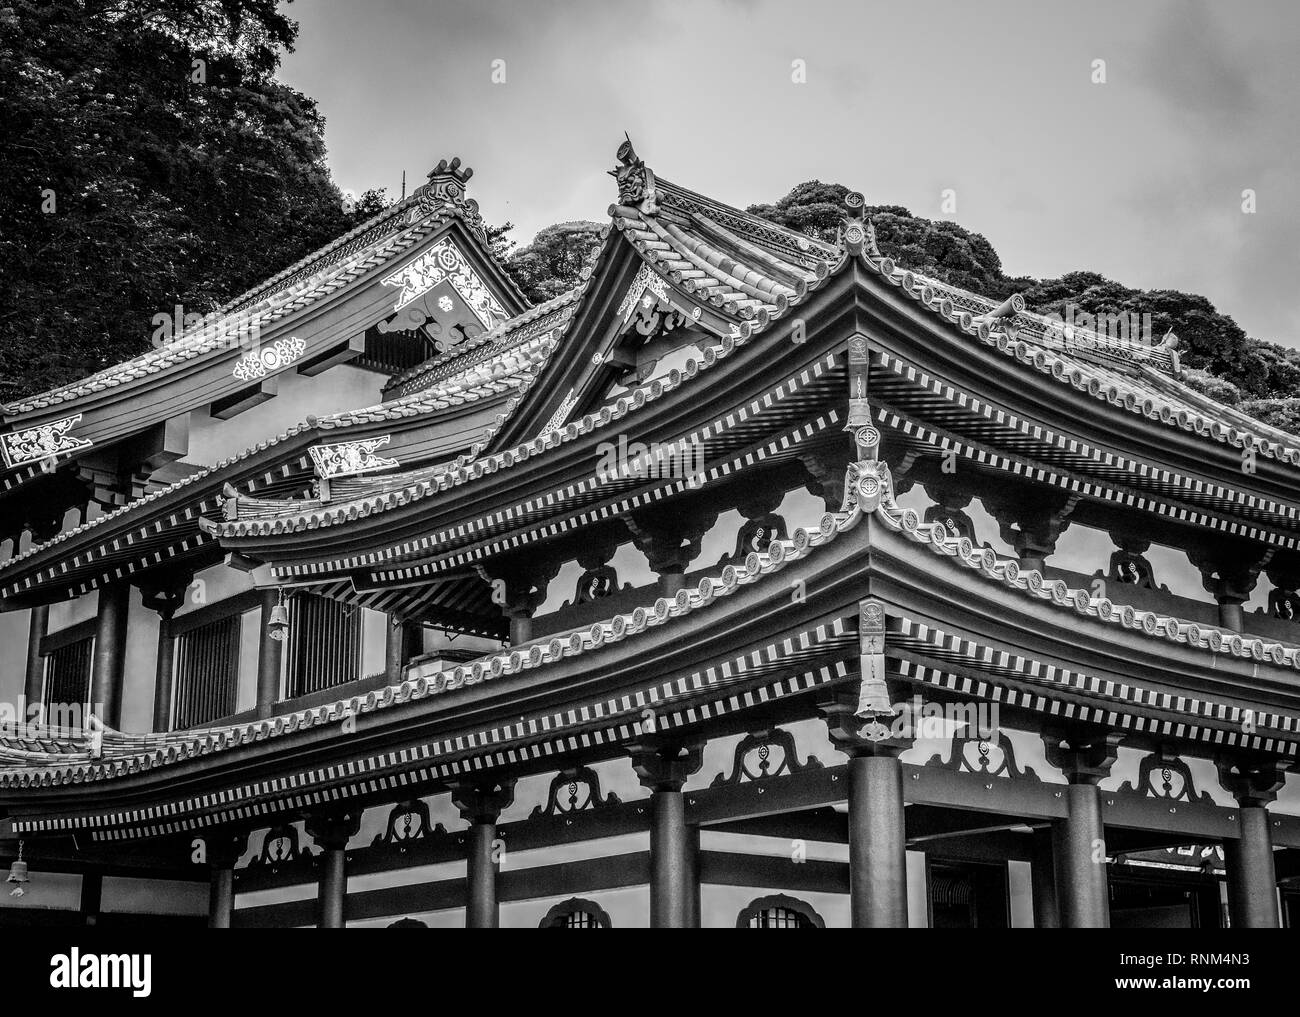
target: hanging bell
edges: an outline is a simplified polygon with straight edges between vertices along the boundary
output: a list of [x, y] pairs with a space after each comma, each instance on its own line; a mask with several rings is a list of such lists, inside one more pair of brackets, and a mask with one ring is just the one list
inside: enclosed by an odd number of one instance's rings
[[273, 607], [267, 625], [268, 632], [271, 638], [282, 641], [287, 638], [289, 626], [288, 608], [282, 602]]
[[22, 859], [23, 843], [20, 840], [17, 859], [12, 863], [8, 877], [7, 882], [17, 885], [11, 896], [21, 896], [24, 892], [21, 885], [29, 883], [29, 874], [28, 863]]

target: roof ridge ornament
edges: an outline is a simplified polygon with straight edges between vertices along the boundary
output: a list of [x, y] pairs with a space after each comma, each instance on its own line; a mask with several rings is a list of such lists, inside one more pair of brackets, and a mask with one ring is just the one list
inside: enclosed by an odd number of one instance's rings
[[861, 192], [851, 191], [846, 193], [843, 199], [846, 213], [840, 236], [840, 243], [850, 257], [864, 256], [875, 261], [881, 257], [877, 244], [874, 226], [864, 215], [865, 199]]
[[411, 196], [415, 200], [416, 208], [413, 214], [415, 218], [428, 215], [449, 204], [461, 210], [472, 227], [486, 240], [486, 229], [481, 218], [477, 201], [466, 197], [467, 184], [474, 172], [472, 168], [463, 165], [459, 156], [454, 156], [449, 160], [443, 157], [427, 175], [427, 182], [414, 190]]
[[1180, 356], [1177, 351], [1180, 345], [1180, 340], [1171, 328], [1162, 338], [1161, 344], [1156, 349], [1167, 354], [1171, 372], [1175, 378], [1181, 377], [1182, 372], [1181, 367]]
[[427, 175], [427, 183], [416, 189], [412, 196], [433, 202], [449, 201], [458, 202], [464, 200], [467, 184], [474, 171], [468, 166], [462, 167], [460, 157], [454, 157], [449, 161], [444, 157]]
[[621, 164], [608, 172], [618, 183], [618, 200], [620, 205], [637, 209], [645, 214], [653, 214], [658, 210], [656, 180], [653, 172], [636, 153], [629, 136], [625, 133], [625, 141], [618, 146], [616, 157]]

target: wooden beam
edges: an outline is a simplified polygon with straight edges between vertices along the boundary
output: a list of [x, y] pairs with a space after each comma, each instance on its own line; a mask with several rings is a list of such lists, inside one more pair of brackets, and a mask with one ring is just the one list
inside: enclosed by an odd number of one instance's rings
[[272, 374], [251, 386], [241, 389], [210, 404], [209, 413], [214, 419], [227, 420], [278, 395], [278, 378]]
[[848, 863], [810, 859], [798, 862], [787, 856], [769, 856], [716, 851], [700, 851], [700, 880], [705, 884], [751, 887], [799, 892], [849, 893], [849, 868]]
[[[497, 882], [498, 900], [503, 903], [551, 896], [570, 895], [647, 884], [649, 879], [649, 851], [580, 860], [522, 869], [502, 869]], [[345, 921], [355, 921], [464, 907], [468, 885], [463, 877], [352, 893], [344, 901]], [[234, 927], [294, 927], [314, 924], [315, 899], [235, 910]]]
[[[649, 831], [648, 799], [633, 802], [584, 810], [574, 813], [543, 816], [497, 825], [497, 835], [511, 852], [519, 852]], [[466, 856], [465, 834], [461, 832], [437, 833], [415, 840], [351, 848], [347, 853], [347, 870], [350, 877], [388, 872], [463, 860]], [[317, 866], [309, 862], [275, 867], [247, 866], [235, 871], [235, 888], [240, 893], [312, 883], [317, 879]]]
[[364, 333], [359, 333], [346, 341], [328, 349], [317, 355], [299, 364], [296, 369], [299, 375], [310, 377], [320, 374], [332, 367], [356, 359], [365, 352], [366, 342]]

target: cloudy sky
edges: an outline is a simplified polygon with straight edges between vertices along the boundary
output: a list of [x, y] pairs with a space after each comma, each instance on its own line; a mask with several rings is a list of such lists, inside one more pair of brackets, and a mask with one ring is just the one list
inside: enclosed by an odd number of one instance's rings
[[[815, 177], [861, 189], [872, 204], [903, 204], [919, 215], [941, 217], [942, 192], [956, 191], [956, 221], [989, 237], [1010, 273], [1044, 277], [1086, 267], [1141, 288], [1167, 287], [1203, 293], [1258, 337], [1300, 346], [1300, 173], [1300, 3], [1290, 0], [1100, 2], [924, 0], [640, 0], [366, 0], [297, 0], [287, 10], [302, 26], [297, 48], [281, 69], [285, 80], [317, 100], [326, 118], [331, 167], [340, 186], [357, 192], [384, 185], [396, 197], [403, 169], [414, 187], [440, 157], [457, 154], [477, 172], [470, 187], [489, 222], [513, 221], [521, 242], [552, 221], [603, 218], [616, 189], [606, 172], [625, 129], [657, 174], [734, 205], [775, 200], [798, 182]], [[1255, 192], [1255, 214], [1241, 210], [1246, 189]], [[1098, 60], [1104, 61], [1105, 84], [1093, 83]]]

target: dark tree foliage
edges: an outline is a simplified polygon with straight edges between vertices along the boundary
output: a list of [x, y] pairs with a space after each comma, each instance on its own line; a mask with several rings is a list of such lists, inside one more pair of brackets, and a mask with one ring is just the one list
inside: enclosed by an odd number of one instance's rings
[[[881, 252], [910, 269], [954, 285], [990, 296], [1004, 296], [1018, 288], [1017, 282], [1004, 276], [999, 258], [992, 246], [982, 235], [972, 233], [952, 222], [915, 217], [902, 206], [868, 206], [864, 211], [873, 223]], [[826, 184], [815, 180], [799, 184], [776, 203], [749, 206], [747, 212], [830, 243], [835, 243], [845, 215], [844, 196], [851, 190], [842, 184]]]
[[509, 254], [507, 264], [512, 276], [531, 302], [536, 304], [556, 297], [580, 283], [582, 268], [593, 258], [603, 242], [606, 228], [597, 222], [574, 221], [552, 225], [539, 231], [532, 243]]
[[203, 314], [344, 232], [383, 205], [380, 195], [366, 195], [347, 212], [326, 168], [322, 118], [312, 101], [272, 77], [283, 51], [290, 49], [298, 26], [278, 13], [276, 0], [10, 0], [0, 10], [0, 282], [0, 401], [72, 381], [147, 350], [154, 316], [181, 305], [186, 313]]

